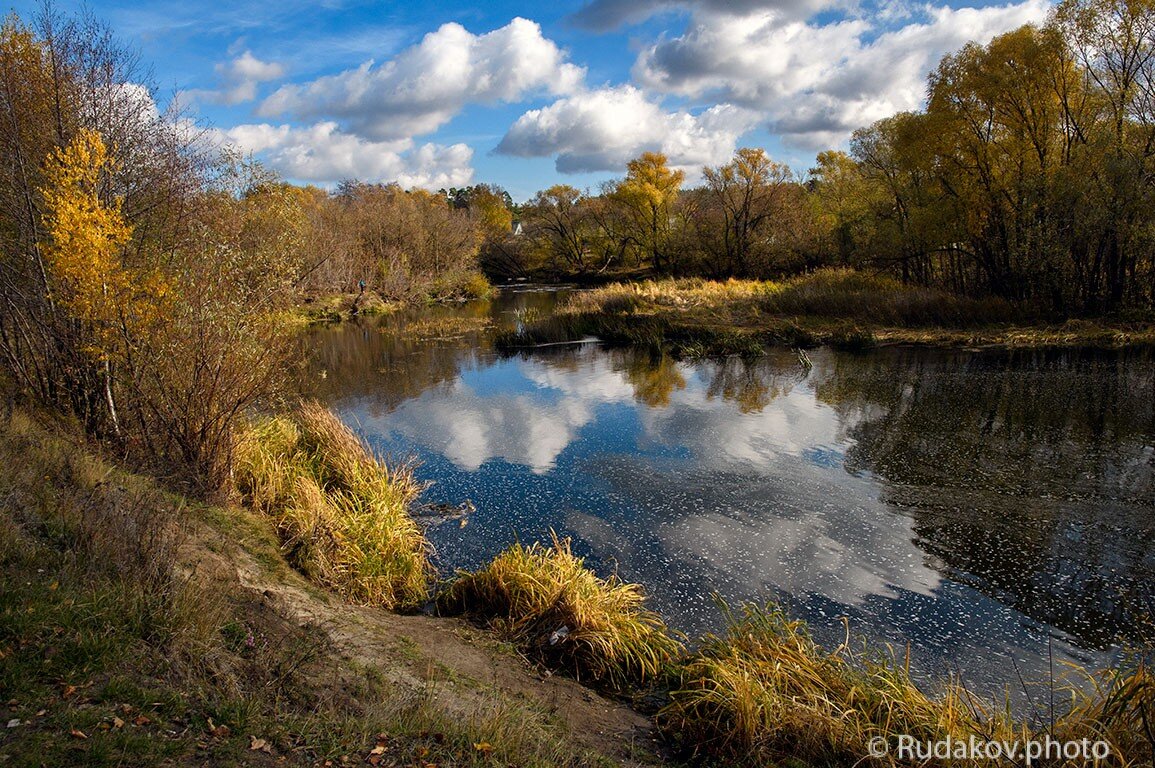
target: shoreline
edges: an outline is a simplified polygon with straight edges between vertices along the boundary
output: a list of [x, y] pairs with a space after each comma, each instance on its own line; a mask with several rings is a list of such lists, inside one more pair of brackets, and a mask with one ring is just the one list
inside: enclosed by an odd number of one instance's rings
[[[59, 598], [82, 608], [91, 590], [104, 602], [148, 588], [116, 582], [133, 574], [115, 570], [94, 583], [71, 572], [72, 550], [54, 556], [55, 547], [82, 547], [97, 567], [133, 529], [118, 530], [121, 497], [140, 498], [128, 509], [180, 528], [179, 549], [163, 551], [189, 591], [176, 605], [163, 589], [154, 608], [177, 627], [163, 645], [106, 606], [80, 624], [117, 640], [115, 647], [55, 674], [67, 682], [64, 695], [40, 679], [37, 665], [59, 630], [19, 638], [16, 654], [0, 661], [32, 678], [4, 709], [14, 738], [82, 731], [85, 749], [113, 749], [124, 719], [117, 713], [141, 700], [159, 701], [138, 724], [133, 749], [169, 749], [226, 759], [259, 750], [258, 766], [311, 749], [311, 766], [342, 755], [362, 761], [385, 752], [440, 758], [448, 765], [486, 765], [491, 751], [514, 765], [673, 765], [699, 752], [735, 764], [821, 765], [862, 758], [869, 738], [919, 732], [928, 739], [965, 733], [1033, 733], [1019, 717], [947, 680], [917, 685], [903, 662], [875, 647], [853, 652], [846, 646], [831, 651], [816, 644], [804, 622], [791, 619], [772, 605], [722, 608], [725, 629], [687, 649], [641, 601], [637, 586], [595, 576], [562, 542], [507, 549], [482, 570], [431, 585], [459, 617], [396, 613], [318, 578], [309, 565], [296, 560], [279, 516], [245, 506], [210, 506], [161, 490], [153, 480], [112, 466], [60, 427], [45, 427], [18, 410], [4, 429], [0, 452], [27, 458], [8, 498], [41, 499], [52, 506], [8, 509], [0, 519], [0, 574], [6, 583], [28, 581], [13, 597], [39, 609]], [[1059, 722], [1059, 735], [1105, 733], [1129, 755], [1143, 743], [1127, 730], [1127, 711], [1111, 715], [1134, 694], [1142, 701], [1155, 687], [1142, 663], [1136, 671], [1081, 670], [1099, 689], [1079, 699]], [[245, 694], [250, 713], [242, 718], [216, 700], [230, 695], [214, 688], [221, 663], [259, 682], [277, 676], [303, 697], [308, 714], [256, 690]], [[574, 667], [540, 640], [561, 622], [583, 643]], [[527, 613], [519, 590], [537, 591], [552, 578], [556, 582]], [[342, 717], [354, 727], [340, 742], [319, 746]], [[73, 531], [62, 539], [41, 539], [36, 524]], [[168, 731], [193, 723], [190, 741], [164, 735]], [[126, 644], [144, 665], [121, 666]], [[598, 683], [597, 668], [612, 664], [617, 672]], [[126, 703], [125, 685], [149, 690]], [[93, 525], [104, 532], [94, 543], [81, 534]], [[323, 455], [339, 472], [346, 463], [332, 452]], [[76, 751], [80, 737], [73, 735], [62, 748]], [[623, 643], [628, 655], [615, 658], [614, 643]], [[93, 690], [71, 701], [70, 689]], [[974, 704], [987, 714], [962, 715]], [[96, 498], [96, 519], [85, 511]], [[300, 470], [329, 472], [310, 464]]]
[[847, 272], [827, 271], [786, 282], [673, 280], [623, 283], [574, 294], [555, 314], [498, 337], [499, 348], [514, 350], [594, 336], [612, 345], [639, 344], [665, 348], [678, 357], [757, 356], [772, 347], [808, 349], [823, 346], [855, 350], [898, 345], [953, 349], [1114, 349], [1155, 347], [1155, 320], [1071, 319], [1061, 322], [1015, 317], [1017, 312], [1000, 302], [959, 300], [938, 293], [908, 288]]

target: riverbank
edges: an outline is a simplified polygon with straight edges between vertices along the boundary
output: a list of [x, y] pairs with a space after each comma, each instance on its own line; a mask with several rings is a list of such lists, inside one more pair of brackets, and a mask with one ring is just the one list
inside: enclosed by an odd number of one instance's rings
[[374, 290], [367, 290], [362, 293], [344, 293], [307, 295], [284, 313], [283, 323], [290, 326], [307, 326], [339, 323], [355, 317], [377, 316], [392, 313], [410, 306], [426, 304], [454, 304], [469, 300], [487, 298], [492, 294], [493, 288], [481, 274], [472, 274], [465, 278], [462, 284], [446, 291], [434, 292], [435, 286], [428, 286], [428, 292], [416, 292], [407, 300], [389, 298]]
[[[257, 476], [251, 456], [240, 463], [242, 488], [262, 488], [263, 508], [205, 506], [167, 493], [153, 481], [122, 471], [80, 443], [75, 432], [17, 411], [0, 428], [0, 459], [15, 469], [0, 481], [0, 576], [3, 582], [0, 676], [6, 692], [0, 756], [11, 765], [82, 763], [90, 765], [212, 764], [529, 765], [553, 766], [669, 764], [673, 756], [756, 765], [843, 765], [863, 758], [871, 739], [911, 734], [925, 740], [1051, 737], [1104, 740], [1123, 765], [1142, 765], [1147, 745], [1142, 722], [1155, 703], [1155, 681], [1142, 663], [1128, 672], [1088, 672], [1081, 693], [1059, 681], [1037, 681], [1064, 691], [1061, 709], [1044, 729], [950, 684], [926, 693], [913, 683], [903, 662], [881, 649], [820, 648], [802, 624], [767, 606], [728, 613], [726, 632], [689, 651], [645, 605], [638, 587], [594, 576], [561, 540], [549, 546], [513, 547], [474, 574], [440, 586], [422, 564], [409, 592], [379, 586], [415, 569], [397, 565], [397, 550], [423, 547], [411, 530], [405, 546], [376, 542], [384, 505], [406, 515], [416, 492], [407, 471], [378, 463], [330, 416], [311, 406], [258, 432], [266, 469]], [[410, 605], [436, 590], [443, 611], [468, 614], [473, 621], [391, 613], [382, 607]], [[659, 710], [653, 720], [620, 703], [643, 694]], [[618, 696], [609, 698], [551, 671], [561, 670]], [[870, 764], [906, 765], [889, 757]]]
[[609, 343], [665, 346], [678, 356], [758, 355], [775, 346], [806, 348], [824, 345], [855, 349], [898, 344], [954, 348], [1018, 348], [1079, 347], [1113, 348], [1155, 345], [1155, 323], [1149, 318], [1062, 321], [1057, 323], [1030, 316], [1001, 300], [962, 298], [934, 290], [908, 287], [891, 279], [847, 270], [824, 270], [782, 282], [746, 281], [667, 280], [617, 284], [575, 294], [552, 317], [530, 318], [519, 330], [503, 334], [497, 343], [508, 350], [596, 336]]
[[241, 506], [212, 507], [171, 495], [149, 479], [128, 473], [92, 452], [73, 429], [17, 411], [9, 417], [0, 414], [0, 459], [9, 469], [0, 480], [0, 713], [0, 764], [10, 766], [67, 765], [335, 765], [476, 766], [635, 765], [652, 763], [656, 734], [650, 720], [561, 676], [544, 676], [509, 644], [463, 620], [406, 614], [347, 604], [288, 565], [273, 520]]

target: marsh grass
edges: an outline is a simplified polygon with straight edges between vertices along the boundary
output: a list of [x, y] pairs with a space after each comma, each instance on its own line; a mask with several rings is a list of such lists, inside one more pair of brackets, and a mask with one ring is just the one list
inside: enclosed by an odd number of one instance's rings
[[616, 688], [654, 682], [681, 651], [682, 643], [670, 633], [660, 616], [644, 607], [644, 594], [638, 585], [620, 582], [615, 575], [602, 580], [572, 553], [570, 541], [553, 536], [550, 546], [514, 544], [477, 572], [462, 574], [439, 596], [438, 607], [449, 613], [465, 612], [482, 619], [545, 665], [565, 671], [580, 680]]
[[304, 403], [289, 415], [268, 418], [253, 425], [238, 444], [238, 486], [246, 502], [271, 518], [277, 527], [287, 559], [310, 578], [356, 603], [398, 609], [414, 609], [426, 600], [433, 572], [428, 542], [408, 510], [423, 489], [408, 466], [388, 467], [368, 450], [355, 434], [327, 409], [316, 403]]
[[830, 268], [780, 281], [672, 279], [615, 284], [572, 294], [555, 315], [524, 323], [518, 330], [500, 333], [496, 346], [507, 351], [595, 336], [607, 343], [661, 346], [682, 357], [756, 356], [771, 346], [812, 347], [824, 344], [855, 350], [896, 343], [943, 346], [1058, 347], [1082, 346], [1111, 347], [1155, 344], [1155, 328], [1149, 321], [1072, 321], [1050, 325], [1001, 299], [958, 296], [928, 288], [906, 285], [890, 277], [847, 269]]
[[[870, 739], [883, 738], [893, 746], [899, 735], [910, 735], [920, 742], [981, 740], [1025, 743], [1030, 739], [1107, 741], [1111, 748], [1110, 765], [1147, 765], [1155, 745], [1143, 723], [1150, 718], [1155, 690], [1150, 670], [1141, 663], [1131, 673], [1115, 670], [1089, 675], [1091, 686], [1056, 683], [1067, 703], [1050, 722], [1033, 724], [1014, 718], [1009, 705], [986, 701], [952, 680], [929, 694], [912, 680], [907, 663], [880, 649], [852, 650], [849, 640], [831, 653], [814, 642], [804, 622], [790, 619], [776, 606], [745, 605], [737, 615], [723, 605], [727, 628], [722, 636], [708, 635], [698, 650], [682, 662], [670, 702], [657, 716], [662, 729], [689, 752], [729, 764], [754, 765], [800, 764], [817, 766], [862, 764], [907, 765], [892, 755], [870, 762]], [[1071, 767], [1085, 762], [1059, 760], [1037, 764]], [[951, 761], [931, 760], [918, 765], [952, 765]], [[969, 761], [968, 765], [1000, 764]]]
[[493, 323], [489, 318], [455, 315], [423, 318], [406, 324], [400, 332], [405, 338], [426, 341], [445, 341], [462, 339], [471, 334], [476, 334], [484, 331], [492, 327]]
[[765, 284], [765, 294], [760, 303], [762, 311], [774, 315], [805, 315], [826, 318], [844, 318], [875, 325], [905, 327], [942, 327], [961, 328], [1007, 322], [1016, 318], [1016, 313], [1010, 303], [994, 298], [978, 299], [953, 295], [939, 290], [903, 284], [894, 278], [847, 269], [828, 268], [782, 282]]

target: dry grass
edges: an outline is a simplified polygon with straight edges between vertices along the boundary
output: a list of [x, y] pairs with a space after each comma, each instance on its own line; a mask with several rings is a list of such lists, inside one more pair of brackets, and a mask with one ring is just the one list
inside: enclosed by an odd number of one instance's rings
[[891, 327], [969, 327], [1010, 321], [1015, 313], [1010, 305], [998, 299], [975, 299], [954, 296], [939, 290], [906, 285], [893, 278], [845, 269], [829, 268], [781, 281], [730, 280], [722, 282], [697, 279], [654, 281], [614, 285], [574, 295], [565, 309], [568, 313], [647, 314], [662, 310], [700, 311], [717, 313], [720, 319], [753, 321], [760, 316], [803, 316], [834, 320], [850, 320], [870, 326]]
[[[967, 741], [973, 736], [983, 743], [994, 741], [1023, 744], [1032, 739], [1107, 741], [1113, 766], [1147, 765], [1154, 745], [1143, 726], [1155, 706], [1151, 673], [1142, 664], [1132, 673], [1106, 672], [1093, 677], [1096, 687], [1064, 687], [1071, 703], [1048, 730], [1040, 730], [1012, 717], [1009, 706], [992, 706], [953, 682], [931, 696], [913, 682], [905, 664], [882, 652], [853, 653], [847, 644], [829, 653], [814, 643], [803, 622], [789, 620], [778, 608], [746, 605], [738, 617], [726, 610], [727, 628], [725, 636], [709, 636], [681, 668], [680, 681], [659, 719], [664, 731], [697, 754], [736, 764], [767, 765], [790, 759], [809, 765], [906, 765], [893, 754], [870, 761], [870, 740], [880, 738], [895, 746], [898, 735], [909, 735], [919, 742]], [[1060, 766], [1087, 764], [1060, 760], [1041, 764]], [[953, 765], [949, 760], [931, 760], [918, 765]], [[999, 762], [968, 761], [973, 765], [995, 765]]]
[[410, 610], [426, 600], [432, 575], [429, 544], [408, 510], [423, 489], [408, 467], [391, 468], [372, 455], [352, 431], [323, 406], [306, 402], [290, 415], [270, 418], [252, 426], [238, 445], [238, 486], [248, 504], [270, 516], [277, 526], [288, 560], [312, 579], [338, 592], [351, 602]]
[[823, 344], [858, 349], [884, 344], [909, 344], [939, 346], [1050, 347], [1115, 347], [1155, 344], [1155, 326], [1146, 321], [1069, 321], [1060, 325], [1047, 325], [1020, 313], [1008, 303], [994, 298], [976, 299], [903, 284], [892, 278], [844, 269], [825, 269], [779, 282], [746, 280], [710, 281], [699, 279], [663, 280], [616, 284], [573, 294], [556, 315], [527, 322], [518, 331], [499, 334], [495, 342], [500, 349], [513, 350], [596, 335], [607, 343], [664, 346], [679, 356], [758, 356], [769, 346], [811, 347]]
[[1016, 316], [1010, 304], [998, 299], [977, 299], [956, 296], [940, 290], [907, 285], [893, 278], [845, 269], [823, 269], [813, 273], [793, 278], [780, 284], [768, 284], [765, 296], [761, 303], [764, 312], [774, 315], [806, 315], [827, 318], [842, 318], [873, 326], [922, 327], [969, 327], [1008, 322]]
[[682, 649], [681, 643], [670, 634], [660, 616], [644, 608], [644, 594], [638, 585], [623, 583], [615, 577], [601, 579], [584, 565], [583, 560], [572, 553], [569, 540], [559, 540], [555, 535], [551, 546], [517, 544], [504, 551], [479, 572], [461, 575], [439, 598], [439, 606], [450, 612], [464, 611], [486, 620], [489, 625], [514, 640], [530, 654], [552, 667], [564, 669], [579, 679], [618, 688], [654, 681]]
[[[490, 318], [452, 315], [451, 316], [422, 318], [406, 324], [401, 331], [405, 338], [412, 340], [429, 341], [446, 341], [463, 339], [468, 335], [482, 332], [494, 326]], [[390, 329], [386, 332], [394, 332]]]

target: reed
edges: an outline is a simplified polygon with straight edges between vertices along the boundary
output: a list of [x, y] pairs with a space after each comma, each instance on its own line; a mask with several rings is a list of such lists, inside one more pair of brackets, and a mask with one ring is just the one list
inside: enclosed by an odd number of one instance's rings
[[287, 559], [310, 578], [334, 590], [354, 603], [409, 610], [426, 601], [434, 571], [430, 561], [430, 546], [408, 510], [424, 488], [408, 466], [388, 467], [365, 447], [358, 437], [329, 410], [316, 403], [304, 403], [289, 415], [268, 418], [251, 426], [238, 443], [238, 487], [246, 503], [271, 517], [277, 527]]
[[528, 654], [551, 667], [565, 670], [577, 679], [618, 689], [655, 681], [684, 647], [669, 631], [659, 615], [644, 608], [644, 593], [638, 585], [621, 582], [615, 575], [603, 580], [585, 566], [583, 559], [574, 555], [569, 540], [553, 536], [551, 546], [514, 544], [477, 572], [461, 574], [439, 597], [438, 606], [448, 613], [465, 612], [481, 619], [520, 646]]

